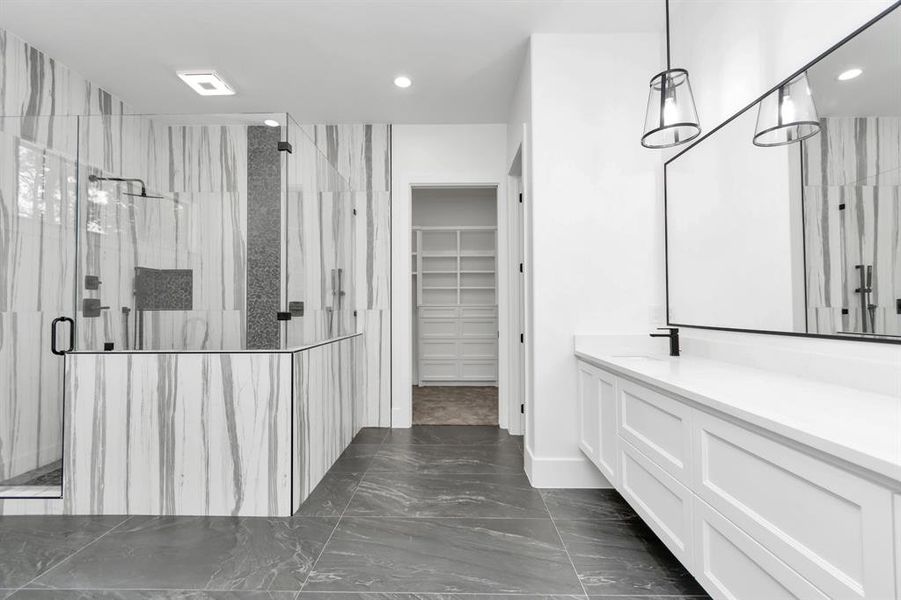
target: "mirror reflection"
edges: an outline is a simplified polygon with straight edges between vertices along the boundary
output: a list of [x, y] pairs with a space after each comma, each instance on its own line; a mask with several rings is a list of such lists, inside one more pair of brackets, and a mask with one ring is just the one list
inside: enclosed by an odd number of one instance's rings
[[[895, 10], [808, 68], [804, 87], [786, 86], [792, 95], [774, 92], [667, 163], [667, 249], [669, 322], [679, 325], [901, 340], [901, 10]], [[782, 145], [760, 147], [760, 120], [771, 117], [774, 123], [798, 110], [808, 92], [820, 131], [788, 134]]]

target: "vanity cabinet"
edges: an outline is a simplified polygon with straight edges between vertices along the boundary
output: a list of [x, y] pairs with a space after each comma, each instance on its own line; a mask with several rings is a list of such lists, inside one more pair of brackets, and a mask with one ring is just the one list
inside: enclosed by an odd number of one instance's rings
[[896, 594], [901, 596], [901, 494], [894, 494], [894, 513], [895, 517], [894, 522], [895, 554], [896, 560], [895, 562]]
[[[715, 599], [748, 600], [787, 598], [888, 599], [901, 597], [901, 487], [814, 449], [680, 395], [579, 360], [580, 448], [667, 546]], [[616, 458], [612, 465], [607, 458], [612, 447]], [[612, 406], [604, 405], [612, 397]]]
[[617, 434], [616, 399], [616, 378], [609, 374], [587, 363], [580, 362], [578, 366], [578, 408], [580, 416], [580, 447], [583, 452], [611, 483], [615, 483], [618, 445]]

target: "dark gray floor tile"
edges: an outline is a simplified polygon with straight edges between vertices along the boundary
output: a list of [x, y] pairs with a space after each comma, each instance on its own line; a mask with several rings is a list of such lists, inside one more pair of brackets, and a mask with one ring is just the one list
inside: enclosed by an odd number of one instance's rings
[[476, 593], [458, 594], [446, 593], [442, 594], [436, 593], [401, 593], [379, 592], [362, 593], [350, 592], [343, 593], [339, 592], [301, 592], [297, 600], [588, 600], [585, 595], [555, 595], [539, 594], [535, 595], [523, 594], [510, 595], [502, 594], [482, 594]]
[[554, 519], [623, 520], [640, 518], [616, 490], [612, 489], [554, 489], [540, 491], [551, 515]]
[[293, 590], [298, 591], [338, 520], [333, 518], [304, 518], [284, 519], [209, 517], [135, 517], [72, 558], [46, 573], [28, 587], [80, 589], [273, 590]]
[[476, 444], [485, 445], [508, 444], [516, 445], [516, 438], [498, 427], [494, 426], [438, 425], [423, 425], [405, 429], [392, 429], [385, 440], [385, 445], [402, 444], [472, 445]]
[[392, 430], [389, 428], [383, 428], [367, 427], [361, 429], [354, 438], [351, 443], [354, 444], [381, 444]]
[[703, 595], [602, 595], [604, 596], [592, 595], [588, 596], [589, 600], [710, 600], [709, 596], [705, 594]]
[[486, 445], [460, 446], [425, 445], [391, 445], [385, 444], [378, 452], [369, 466], [369, 472], [408, 472], [454, 474], [520, 474], [524, 473], [522, 453], [514, 446]]
[[576, 520], [572, 521], [555, 521], [562, 538], [586, 591], [591, 595], [677, 595], [704, 595], [703, 589], [645, 524], [641, 520], [619, 521], [599, 521]]
[[294, 600], [297, 592], [239, 591], [206, 591], [184, 590], [21, 590], [12, 595], [11, 600]]
[[468, 592], [581, 594], [582, 589], [550, 519], [442, 519], [345, 518], [340, 523], [303, 590], [315, 591]]
[[364, 473], [369, 467], [374, 457], [381, 447], [381, 444], [366, 444], [361, 443], [349, 445], [332, 466], [329, 472], [345, 472]]
[[124, 516], [87, 517], [5, 516], [0, 518], [0, 588], [17, 588], [30, 581], [125, 520]]
[[411, 473], [384, 473], [370, 472], [363, 479], [346, 512], [346, 516], [463, 517], [550, 518], [538, 491], [531, 487], [526, 475], [458, 475]]
[[341, 516], [351, 499], [362, 477], [362, 473], [347, 473], [335, 471], [329, 471], [297, 512], [295, 516]]

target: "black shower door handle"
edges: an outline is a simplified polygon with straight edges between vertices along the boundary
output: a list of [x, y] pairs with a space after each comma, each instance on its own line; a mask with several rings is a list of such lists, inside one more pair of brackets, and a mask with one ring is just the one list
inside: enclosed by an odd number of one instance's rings
[[[51, 322], [51, 352], [56, 355], [63, 355], [74, 350], [75, 334], [75, 324], [74, 320], [68, 317], [58, 317]], [[57, 344], [57, 334], [58, 326], [61, 322], [65, 322], [69, 324], [69, 332], [70, 336], [69, 341], [69, 348], [62, 350], [58, 349]]]

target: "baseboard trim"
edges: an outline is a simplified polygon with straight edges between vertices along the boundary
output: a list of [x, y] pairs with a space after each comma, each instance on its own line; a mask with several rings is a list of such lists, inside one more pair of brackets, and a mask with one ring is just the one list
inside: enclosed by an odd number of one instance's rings
[[530, 448], [526, 446], [524, 456], [524, 468], [532, 486], [536, 488], [568, 488], [585, 489], [614, 488], [611, 484], [589, 460], [583, 456], [565, 457], [535, 457]]

